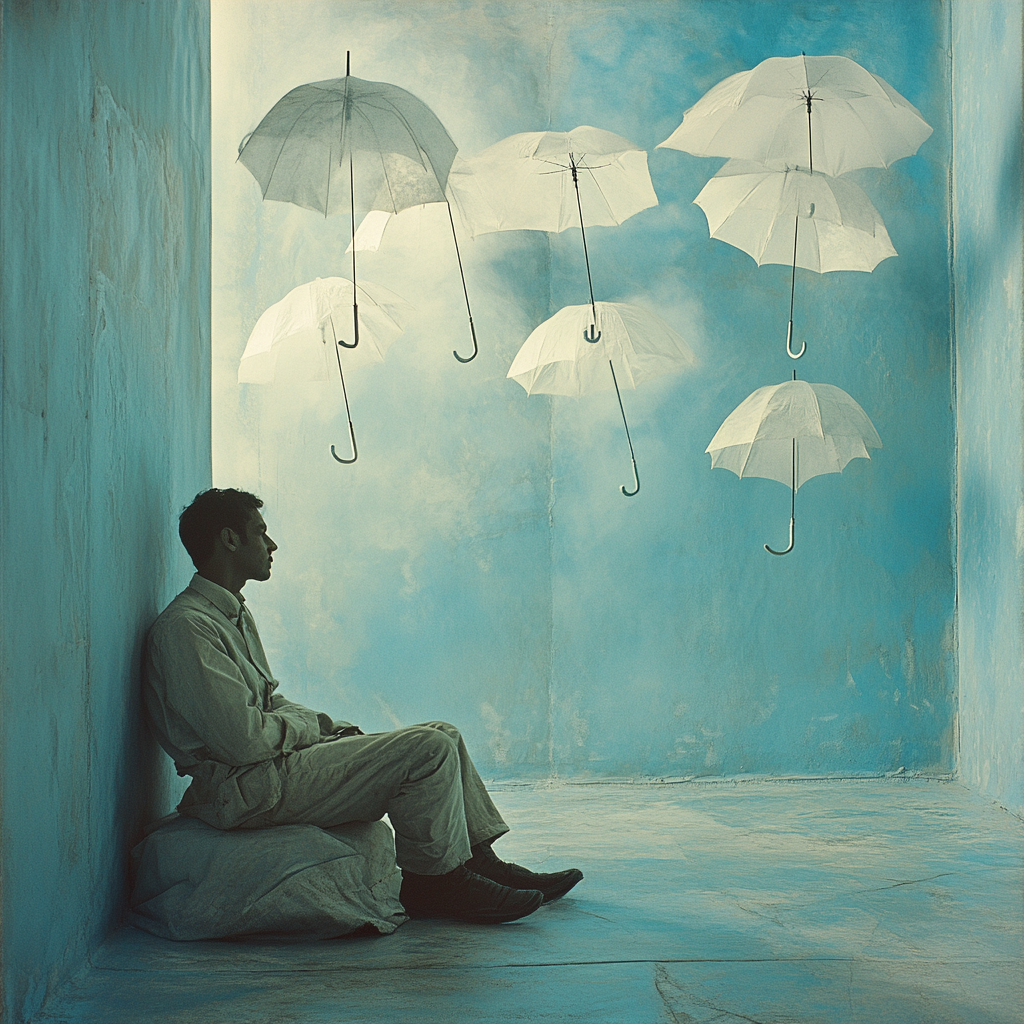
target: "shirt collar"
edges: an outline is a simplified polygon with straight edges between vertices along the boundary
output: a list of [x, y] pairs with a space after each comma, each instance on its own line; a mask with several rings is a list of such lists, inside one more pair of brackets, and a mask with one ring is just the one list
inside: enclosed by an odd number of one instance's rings
[[196, 591], [208, 600], [229, 619], [233, 622], [238, 622], [244, 602], [244, 597], [236, 595], [207, 579], [198, 573], [194, 573], [188, 587]]

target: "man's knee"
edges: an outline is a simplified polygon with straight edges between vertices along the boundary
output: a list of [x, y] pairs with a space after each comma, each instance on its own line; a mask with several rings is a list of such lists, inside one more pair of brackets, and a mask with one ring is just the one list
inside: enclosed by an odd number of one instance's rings
[[447, 722], [441, 721], [435, 721], [424, 723], [424, 727], [440, 732], [451, 739], [457, 745], [461, 739], [461, 735], [458, 729], [453, 725]]
[[402, 730], [403, 737], [409, 748], [420, 751], [429, 756], [439, 755], [446, 756], [458, 753], [458, 732], [453, 727], [448, 726], [449, 731], [438, 727], [447, 723], [427, 723]]

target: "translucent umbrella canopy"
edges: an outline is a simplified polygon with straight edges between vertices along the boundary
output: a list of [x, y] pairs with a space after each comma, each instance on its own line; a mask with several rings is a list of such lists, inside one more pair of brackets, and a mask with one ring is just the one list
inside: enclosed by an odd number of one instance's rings
[[932, 131], [918, 110], [885, 81], [844, 56], [805, 56], [768, 58], [751, 70], [737, 73], [717, 84], [684, 114], [683, 122], [659, 147], [673, 148], [701, 156], [720, 156], [747, 159], [778, 169], [799, 164], [836, 176], [859, 167], [887, 167], [897, 159], [914, 154]]
[[[353, 301], [353, 283], [344, 277], [318, 278], [299, 286], [264, 311], [250, 335], [239, 365], [238, 381], [253, 383], [329, 379], [334, 358], [330, 349], [347, 335], [342, 329], [350, 324], [349, 314]], [[383, 286], [367, 283], [357, 287], [361, 324], [361, 340], [357, 348], [346, 347], [343, 356], [345, 367], [351, 369], [383, 360], [388, 349], [403, 332], [405, 321], [413, 311], [411, 305]]]
[[[758, 265], [771, 264], [791, 265], [794, 257], [794, 237], [797, 233], [796, 266], [820, 273], [843, 270], [871, 272], [880, 261], [896, 255], [881, 217], [863, 190], [850, 181], [800, 169], [773, 171], [747, 161], [731, 160], [711, 178], [694, 201], [705, 213], [711, 236], [739, 248], [754, 258]], [[799, 231], [795, 232], [794, 218], [799, 218]]]
[[[585, 227], [616, 225], [658, 202], [647, 166], [647, 153], [628, 140], [611, 132], [584, 125], [567, 132], [531, 132], [512, 135], [462, 162], [456, 183], [459, 209], [474, 234], [497, 231], [525, 229], [558, 232], [581, 225], [579, 209], [582, 208]], [[579, 187], [578, 201], [573, 180], [574, 167]]]
[[[515, 380], [530, 394], [543, 393], [573, 396], [610, 389], [616, 385], [630, 389], [652, 377], [696, 365], [696, 357], [683, 337], [659, 317], [644, 308], [629, 304], [598, 301], [596, 305], [598, 342], [590, 343], [584, 333], [592, 323], [592, 308], [589, 304], [565, 307], [535, 329], [518, 352], [507, 374], [508, 378]], [[614, 369], [614, 379], [609, 372], [609, 361]]]
[[474, 223], [482, 223], [493, 216], [481, 194], [479, 184], [462, 157], [456, 156], [449, 173], [445, 192], [448, 202], [432, 202], [409, 207], [397, 214], [380, 210], [371, 210], [363, 217], [347, 250], [378, 252], [384, 243], [385, 233], [392, 224], [401, 223], [418, 241], [427, 244], [449, 230], [449, 207], [452, 212], [452, 221], [461, 233], [474, 234]]
[[276, 103], [239, 147], [239, 159], [260, 183], [264, 199], [284, 201], [328, 215], [350, 211], [350, 205], [395, 213], [410, 206], [444, 200], [448, 173], [458, 149], [441, 123], [426, 104], [399, 86], [347, 77], [302, 85], [290, 91]]
[[752, 476], [776, 480], [796, 490], [809, 479], [826, 473], [840, 473], [853, 458], [870, 458], [868, 448], [881, 448], [882, 444], [872, 423], [858, 403], [846, 392], [832, 385], [799, 381], [787, 381], [780, 384], [760, 388], [745, 399], [725, 420], [706, 449], [712, 458], [712, 468], [727, 468], [742, 478]]

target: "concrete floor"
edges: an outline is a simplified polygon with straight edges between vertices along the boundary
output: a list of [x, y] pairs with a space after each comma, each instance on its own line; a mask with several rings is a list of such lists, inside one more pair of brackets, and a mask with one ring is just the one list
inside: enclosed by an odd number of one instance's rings
[[319, 943], [173, 943], [130, 929], [115, 934], [95, 956], [91, 967], [37, 1020], [80, 1024], [282, 1024], [552, 1021], [620, 1024], [760, 1022], [764, 1024], [1022, 1024], [1024, 1009], [1024, 823], [952, 783], [915, 780], [498, 787], [496, 799], [514, 830], [495, 847], [502, 856], [540, 869], [579, 865], [587, 877], [570, 896], [516, 923], [490, 927], [410, 921], [389, 937], [355, 937]]

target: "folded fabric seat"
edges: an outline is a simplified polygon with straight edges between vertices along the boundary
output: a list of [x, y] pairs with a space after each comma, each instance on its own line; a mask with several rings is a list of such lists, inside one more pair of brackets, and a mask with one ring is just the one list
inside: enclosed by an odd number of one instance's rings
[[132, 850], [133, 881], [130, 920], [133, 925], [167, 939], [200, 940], [259, 935], [278, 935], [296, 938], [334, 938], [368, 927], [388, 935], [407, 919], [398, 897], [402, 876], [396, 865], [393, 835], [385, 821], [352, 823], [326, 830], [310, 824], [224, 831], [175, 812], [150, 826], [149, 834]]

